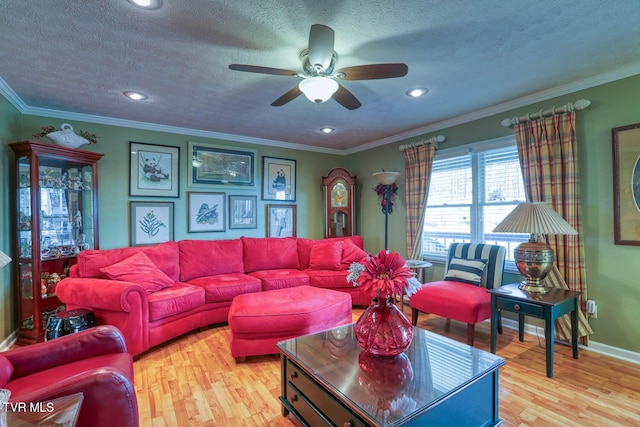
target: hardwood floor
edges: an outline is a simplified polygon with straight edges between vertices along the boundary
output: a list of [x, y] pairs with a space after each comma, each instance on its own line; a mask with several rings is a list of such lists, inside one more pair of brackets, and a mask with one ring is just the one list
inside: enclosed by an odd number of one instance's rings
[[[136, 391], [138, 399], [141, 426], [217, 426], [292, 426], [290, 422], [281, 416], [278, 397], [280, 393], [280, 370], [279, 355], [251, 357], [243, 364], [236, 364], [229, 351], [229, 326], [220, 325], [201, 332], [190, 333], [150, 351], [134, 362]], [[499, 338], [497, 353], [508, 361], [500, 371], [500, 415], [504, 426], [640, 426], [640, 366], [582, 350], [578, 360], [572, 359], [570, 346], [555, 345], [554, 380], [545, 376], [545, 359], [544, 338], [525, 334], [525, 343], [519, 343], [516, 331], [506, 329]], [[443, 319], [421, 313], [418, 326], [441, 334], [466, 343], [466, 325], [455, 322], [448, 323]], [[484, 323], [476, 327], [475, 347], [489, 351], [489, 325]], [[354, 321], [363, 310], [354, 309]]]

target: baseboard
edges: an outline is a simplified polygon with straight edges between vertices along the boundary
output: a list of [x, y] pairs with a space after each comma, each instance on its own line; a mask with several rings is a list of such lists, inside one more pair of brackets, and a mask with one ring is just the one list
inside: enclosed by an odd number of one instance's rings
[[17, 338], [18, 330], [14, 330], [4, 341], [0, 342], [0, 352], [3, 352], [11, 348], [16, 342]]
[[[636, 364], [640, 364], [640, 353], [630, 351], [589, 340], [589, 346], [578, 345], [580, 349], [589, 351], [632, 363]], [[538, 337], [544, 337], [544, 328], [543, 321], [540, 319], [540, 324], [536, 325], [525, 323], [525, 333]], [[518, 331], [518, 324], [517, 320], [510, 319], [503, 317], [502, 320], [503, 327]]]

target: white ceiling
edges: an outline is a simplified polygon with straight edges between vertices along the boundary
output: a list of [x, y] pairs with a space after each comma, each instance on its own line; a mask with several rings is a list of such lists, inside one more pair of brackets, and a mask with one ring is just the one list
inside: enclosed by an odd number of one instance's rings
[[[157, 10], [141, 10], [126, 0], [1, 0], [0, 5], [0, 89], [23, 113], [161, 129], [194, 135], [220, 137], [269, 144], [301, 144], [312, 150], [342, 152], [418, 135], [448, 123], [502, 111], [580, 87], [577, 82], [587, 85], [640, 73], [640, 8], [636, 0], [500, 0], [330, 0], [318, 1], [256, 0], [164, 0]], [[405, 62], [410, 70], [404, 78], [341, 82], [363, 105], [350, 112], [333, 100], [317, 106], [301, 96], [279, 108], [269, 104], [298, 83], [298, 78], [230, 71], [228, 64], [240, 63], [302, 71], [298, 53], [307, 47], [310, 26], [318, 22], [335, 30], [336, 68], [374, 63]], [[121, 94], [129, 89], [143, 92], [150, 97], [142, 102], [132, 102]], [[428, 95], [412, 100], [404, 92], [416, 86], [428, 87]], [[325, 125], [337, 130], [328, 136], [318, 131]]]

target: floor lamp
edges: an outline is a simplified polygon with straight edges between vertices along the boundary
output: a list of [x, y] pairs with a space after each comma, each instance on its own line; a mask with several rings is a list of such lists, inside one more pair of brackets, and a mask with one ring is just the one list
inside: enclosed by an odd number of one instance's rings
[[397, 190], [397, 186], [394, 185], [400, 174], [399, 172], [391, 172], [383, 171], [374, 173], [373, 175], [377, 180], [379, 185], [376, 188], [376, 192], [383, 197], [382, 206], [382, 210], [385, 215], [385, 228], [384, 249], [388, 251], [388, 216], [392, 211], [392, 206], [391, 197]]

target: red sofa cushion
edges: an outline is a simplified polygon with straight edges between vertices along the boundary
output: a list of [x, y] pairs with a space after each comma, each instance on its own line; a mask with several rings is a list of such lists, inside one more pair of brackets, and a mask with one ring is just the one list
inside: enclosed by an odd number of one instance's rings
[[205, 301], [205, 290], [199, 287], [187, 284], [177, 282], [173, 286], [152, 294], [148, 295], [149, 315], [149, 321], [154, 321], [182, 313], [203, 305]]
[[283, 238], [257, 238], [241, 237], [243, 245], [243, 250], [244, 272], [251, 272], [261, 270], [286, 269], [298, 269], [299, 265], [296, 238], [291, 237]]
[[316, 287], [333, 289], [350, 288], [355, 288], [351, 283], [346, 282], [346, 277], [349, 273], [348, 270], [311, 270], [309, 269], [304, 271], [309, 275], [310, 281], [310, 285]]
[[343, 246], [347, 241], [354, 243], [358, 248], [363, 248], [363, 240], [361, 236], [348, 236], [344, 237], [338, 237], [323, 239], [313, 239], [299, 238], [297, 239], [299, 263], [300, 263], [300, 269], [309, 269], [311, 247], [317, 244], [321, 244], [335, 241], [339, 241], [343, 242]]
[[3, 388], [9, 381], [14, 370], [13, 366], [7, 358], [0, 354], [0, 388]]
[[179, 252], [177, 242], [171, 241], [150, 246], [121, 248], [104, 250], [95, 250], [91, 249], [83, 251], [77, 256], [77, 261], [79, 277], [86, 278], [108, 278], [105, 274], [100, 271], [101, 268], [109, 266], [125, 259], [139, 252], [144, 252], [153, 263], [161, 270], [175, 281], [179, 281]]
[[247, 273], [251, 276], [260, 279], [262, 284], [262, 290], [265, 291], [286, 288], [295, 287], [303, 285], [309, 285], [309, 275], [301, 271], [293, 269], [279, 269], [277, 270], [264, 270]]
[[183, 240], [178, 242], [179, 249], [180, 281], [187, 281], [196, 278], [215, 275], [233, 273], [243, 273], [243, 248], [242, 241], [238, 239], [232, 240]]
[[152, 293], [173, 285], [174, 281], [155, 265], [144, 252], [138, 252], [132, 256], [110, 266], [101, 268], [100, 271], [105, 274], [109, 279], [125, 281], [140, 284], [148, 295]]
[[491, 313], [491, 300], [490, 295], [485, 288], [460, 282], [448, 281], [443, 280], [424, 284], [420, 290], [411, 296], [410, 301], [410, 306], [424, 312], [432, 313], [436, 315], [463, 322], [473, 324], [489, 318]]
[[324, 243], [313, 245], [310, 250], [309, 270], [340, 270], [342, 266], [343, 242], [339, 241], [332, 241]]
[[342, 268], [348, 269], [351, 264], [355, 262], [359, 262], [368, 255], [367, 252], [362, 249], [362, 246], [358, 246], [353, 240], [345, 240], [343, 243], [342, 264]]
[[205, 291], [205, 303], [211, 303], [232, 301], [235, 297], [246, 293], [261, 292], [262, 288], [262, 283], [260, 279], [243, 273], [232, 273], [230, 274], [224, 274], [193, 279], [186, 282], [192, 285], [202, 287]]

